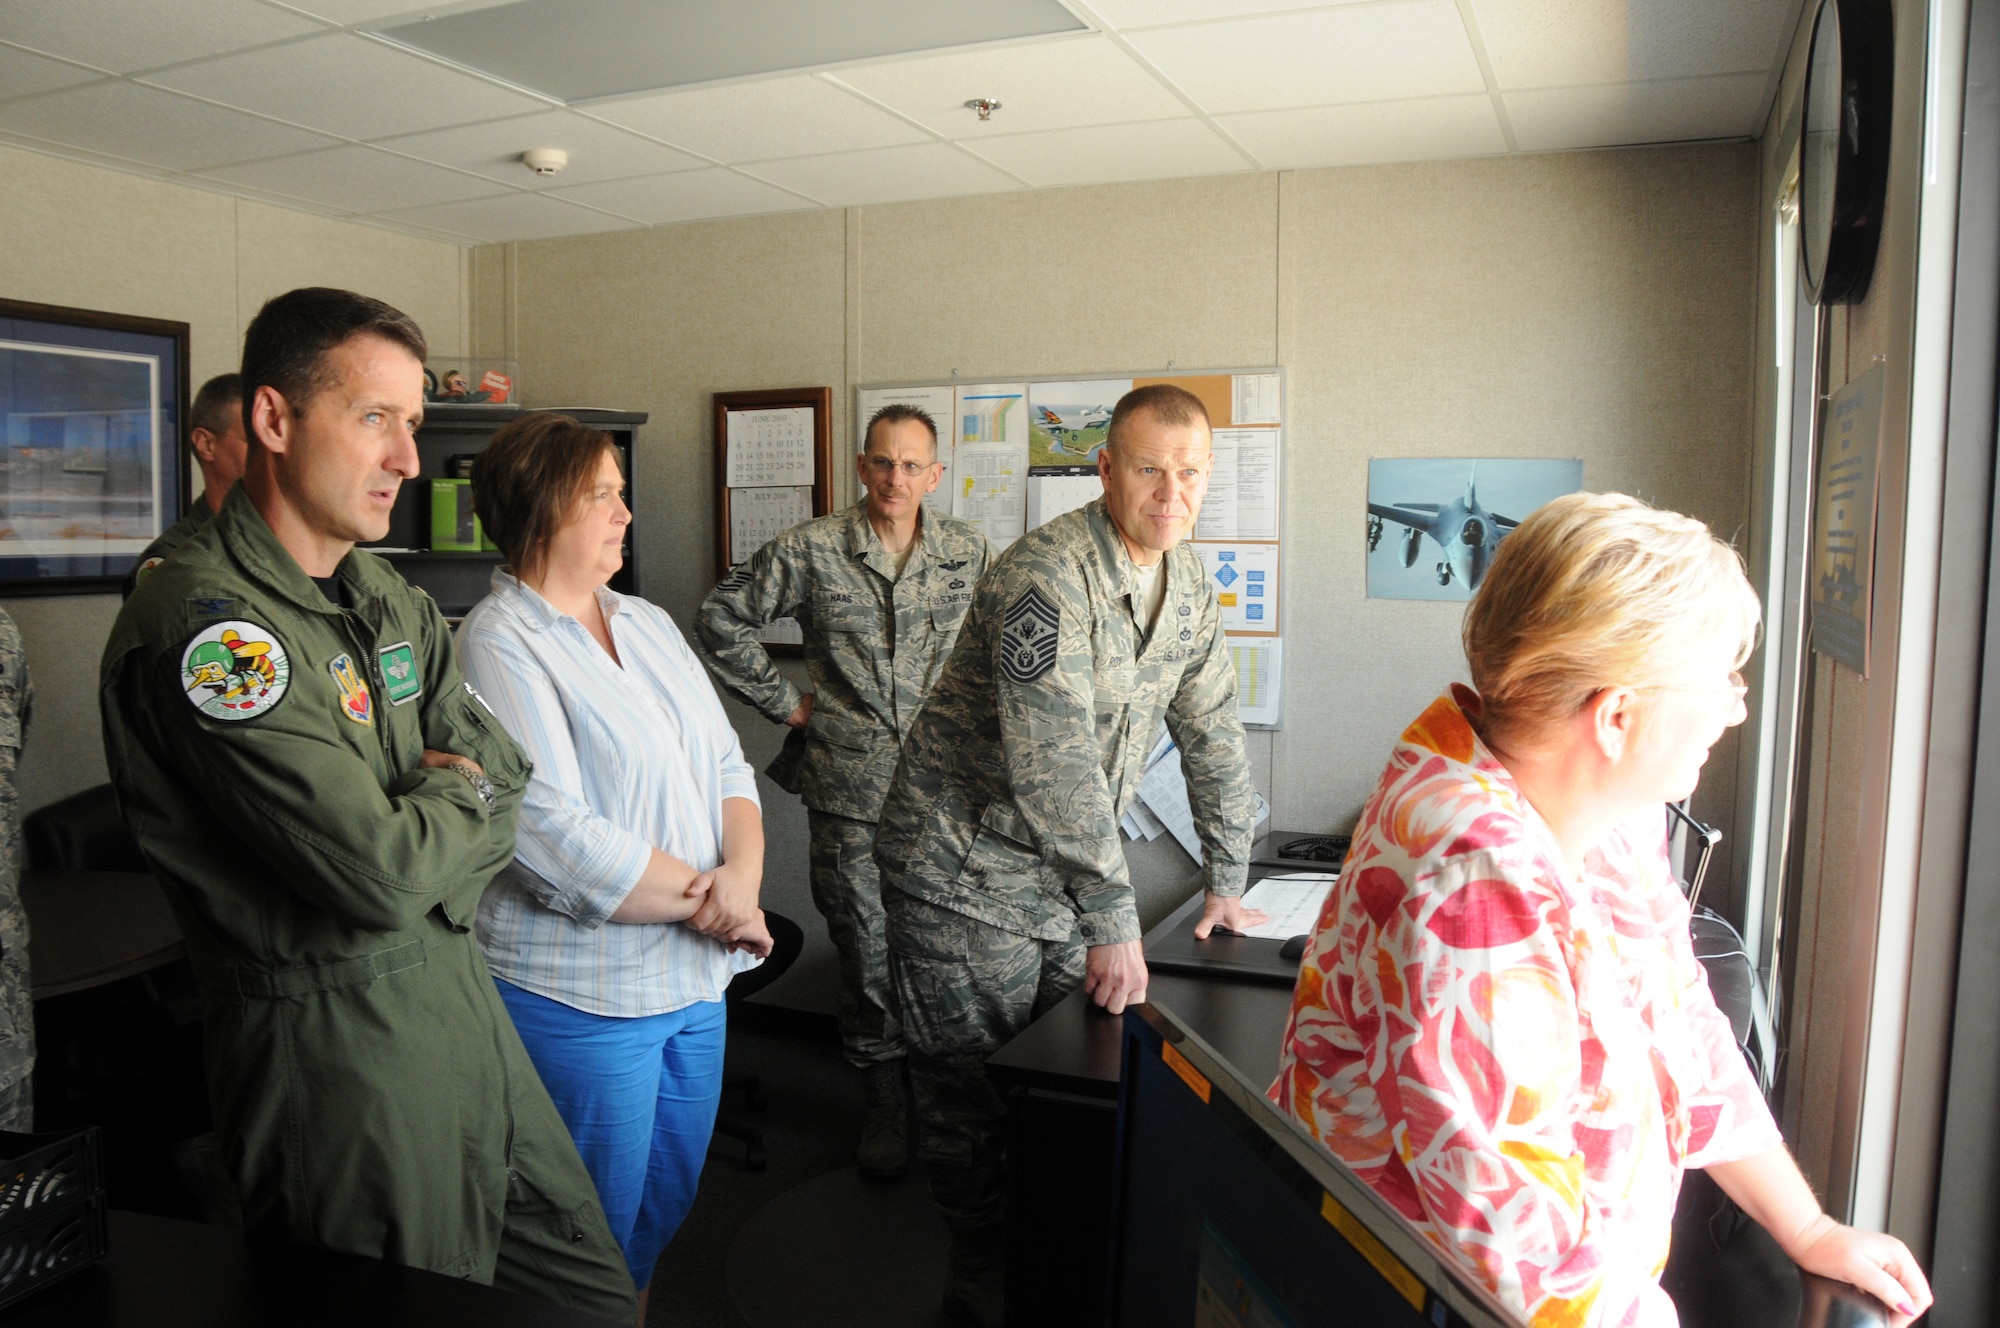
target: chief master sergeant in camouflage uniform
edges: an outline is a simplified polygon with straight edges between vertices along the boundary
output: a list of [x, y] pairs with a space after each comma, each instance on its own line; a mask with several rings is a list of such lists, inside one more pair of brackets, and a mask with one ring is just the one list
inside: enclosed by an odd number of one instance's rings
[[1197, 935], [1263, 920], [1241, 906], [1256, 807], [1217, 598], [1195, 553], [1179, 543], [1192, 528], [1210, 475], [1210, 428], [1201, 401], [1179, 388], [1157, 384], [1130, 392], [1116, 406], [1098, 462], [1104, 497], [1027, 533], [1000, 558], [978, 590], [957, 648], [904, 747], [875, 844], [885, 887], [891, 969], [908, 1040], [922, 1156], [952, 1237], [952, 1279], [946, 1306], [979, 1324], [999, 1323], [1004, 1275], [1003, 1107], [983, 1075], [986, 1058], [1081, 983], [1112, 1014], [1145, 997], [1141, 930], [1118, 832], [1163, 717], [1179, 749], [1202, 847], [1207, 901]]
[[[839, 957], [838, 1013], [845, 1055], [866, 1077], [868, 1111], [857, 1159], [864, 1173], [898, 1175], [906, 1166], [903, 1040], [887, 975], [880, 882], [871, 851], [876, 824], [901, 746], [956, 638], [975, 585], [993, 556], [989, 541], [970, 524], [920, 505], [939, 483], [936, 424], [917, 407], [887, 405], [870, 419], [857, 469], [866, 498], [846, 511], [801, 524], [773, 540], [710, 593], [697, 615], [696, 626], [719, 684], [772, 719], [792, 726], [784, 751], [767, 772], [786, 790], [801, 794], [810, 815], [810, 886]], [[753, 632], [786, 615], [801, 623], [812, 692], [804, 694], [775, 668]]]
[[388, 305], [345, 291], [306, 288], [270, 300], [245, 332], [243, 374], [252, 444], [249, 468], [219, 513], [139, 585], [114, 624], [100, 671], [105, 750], [123, 815], [173, 905], [203, 992], [207, 1081], [226, 1163], [251, 1230], [470, 1279], [632, 1323], [637, 1309], [632, 1280], [575, 1147], [523, 1047], [470, 930], [486, 882], [510, 860], [529, 761], [464, 681], [437, 605], [355, 542], [383, 538], [400, 484], [419, 472], [413, 431], [423, 415], [423, 334]]
[[27, 1133], [32, 1130], [32, 1074], [35, 1056], [34, 1022], [28, 962], [28, 923], [19, 892], [22, 857], [17, 770], [32, 711], [33, 691], [19, 630], [9, 615], [0, 609], [0, 1129]]

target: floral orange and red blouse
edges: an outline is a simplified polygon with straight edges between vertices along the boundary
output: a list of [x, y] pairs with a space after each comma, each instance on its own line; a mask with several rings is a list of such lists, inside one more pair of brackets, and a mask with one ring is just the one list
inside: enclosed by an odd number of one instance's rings
[[1674, 1306], [1659, 1287], [1682, 1170], [1750, 1157], [1782, 1140], [1690, 945], [1689, 910], [1668, 868], [1664, 810], [1648, 809], [1590, 852], [1579, 880], [1567, 871], [1553, 835], [1467, 721], [1463, 700], [1449, 694], [1430, 705], [1397, 743], [1305, 953], [1272, 1097], [1398, 1210], [1538, 1328], [1676, 1325]]

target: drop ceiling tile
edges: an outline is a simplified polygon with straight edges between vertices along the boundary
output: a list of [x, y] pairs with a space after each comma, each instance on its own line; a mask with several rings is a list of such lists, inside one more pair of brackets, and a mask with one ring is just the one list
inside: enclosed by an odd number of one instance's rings
[[100, 77], [98, 73], [11, 47], [0, 46], [0, 99], [10, 99], [88, 82]]
[[1678, 0], [1674, 3], [1630, 3], [1626, 0], [1473, 0], [1473, 11], [1502, 89], [1603, 84], [1769, 70], [1782, 60], [1787, 48], [1797, 0]]
[[928, 134], [828, 83], [806, 76], [787, 77], [655, 95], [615, 102], [590, 104], [588, 113], [726, 164], [927, 141]]
[[814, 206], [810, 202], [764, 182], [721, 168], [708, 169], [560, 189], [557, 194], [649, 224], [659, 224], [802, 209]]
[[324, 136], [131, 83], [108, 81], [0, 104], [0, 128], [176, 170], [188, 170], [321, 147], [334, 141]]
[[1521, 148], [1532, 151], [1753, 136], [1761, 132], [1768, 110], [1768, 75], [1759, 73], [1716, 78], [1623, 84], [1595, 87], [1510, 92], [1503, 96]]
[[1296, 169], [1388, 162], [1448, 159], [1503, 153], [1507, 150], [1491, 100], [1485, 93], [1437, 99], [1243, 113], [1217, 117], [1218, 123], [1269, 169]]
[[1104, 22], [1121, 32], [1151, 26], [1251, 16], [1261, 14], [1324, 7], [1331, 3], [1355, 2], [1364, 4], [1368, 0], [1093, 0], [1092, 8]]
[[175, 0], [169, 5], [156, 0], [9, 0], [0, 7], [0, 39], [54, 55], [122, 73], [200, 58], [324, 30], [310, 19], [249, 0]]
[[[568, 111], [551, 112], [379, 141], [379, 146], [482, 175], [508, 185], [538, 189], [697, 168], [708, 163], [611, 125]], [[537, 176], [519, 161], [523, 150], [538, 147], [562, 148], [570, 154], [569, 164], [556, 176]]]
[[311, 201], [350, 212], [381, 212], [500, 194], [503, 187], [492, 181], [357, 144], [329, 150], [247, 163], [203, 172], [215, 178]]
[[972, 150], [1038, 187], [1118, 182], [1225, 173], [1250, 169], [1249, 164], [1204, 122], [1190, 119], [1058, 130], [983, 139]]
[[1485, 86], [1456, 7], [1450, 0], [1405, 0], [1401, 3], [1365, 5], [1139, 32], [1130, 37], [1132, 44], [1210, 113], [1366, 102], [1483, 91]]
[[147, 81], [350, 138], [367, 139], [469, 123], [547, 108], [544, 101], [441, 66], [370, 39], [346, 33], [335, 33], [268, 51], [244, 53], [165, 72]]
[[544, 194], [519, 194], [423, 207], [383, 214], [384, 221], [409, 223], [475, 238], [481, 242], [509, 242], [634, 228], [632, 222], [565, 202]]
[[850, 206], [1008, 191], [1021, 188], [1013, 179], [945, 144], [931, 143], [760, 163], [753, 168], [756, 174], [833, 206]]
[[[1095, 36], [957, 53], [842, 70], [835, 77], [950, 139], [969, 139], [1093, 125], [1182, 118], [1190, 114], [1186, 104], [1107, 38]], [[1002, 103], [990, 121], [982, 123], [963, 103], [974, 97], [987, 97]]]

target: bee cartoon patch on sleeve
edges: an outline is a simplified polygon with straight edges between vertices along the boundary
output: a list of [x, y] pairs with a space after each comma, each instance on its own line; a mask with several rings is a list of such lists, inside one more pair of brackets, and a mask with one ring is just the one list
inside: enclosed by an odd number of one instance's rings
[[222, 721], [249, 720], [275, 707], [288, 691], [292, 667], [285, 647], [274, 632], [253, 622], [238, 620], [213, 624], [194, 636], [183, 651], [179, 676], [189, 702], [204, 715]]
[[1000, 665], [1006, 676], [1017, 683], [1031, 683], [1046, 675], [1056, 664], [1060, 621], [1059, 609], [1037, 588], [1031, 586], [1018, 597], [1006, 611], [1000, 636]]

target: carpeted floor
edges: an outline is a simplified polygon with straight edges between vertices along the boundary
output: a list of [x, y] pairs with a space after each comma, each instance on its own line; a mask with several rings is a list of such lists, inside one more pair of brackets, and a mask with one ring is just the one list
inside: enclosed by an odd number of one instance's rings
[[842, 1061], [832, 1040], [744, 1030], [739, 1024], [730, 1033], [727, 1082], [754, 1072], [767, 1104], [761, 1113], [744, 1113], [741, 1092], [725, 1092], [723, 1111], [762, 1127], [768, 1168], [760, 1173], [744, 1169], [742, 1144], [718, 1136], [708, 1157], [695, 1207], [657, 1266], [648, 1319], [653, 1328], [934, 1328], [944, 1281], [946, 1239], [918, 1167], [897, 1181], [877, 1182], [862, 1179], [852, 1161], [862, 1119], [861, 1077]]

